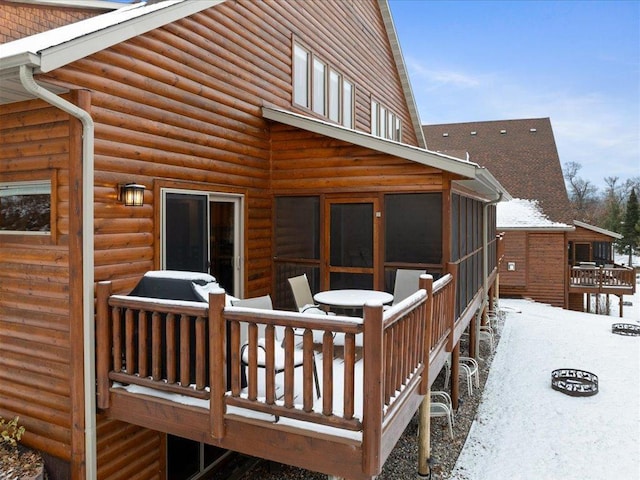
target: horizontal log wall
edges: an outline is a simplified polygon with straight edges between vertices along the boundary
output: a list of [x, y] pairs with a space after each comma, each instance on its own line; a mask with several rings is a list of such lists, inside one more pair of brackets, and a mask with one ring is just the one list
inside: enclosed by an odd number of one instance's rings
[[69, 314], [69, 267], [68, 194], [69, 124], [67, 115], [52, 107], [36, 101], [0, 107], [0, 181], [19, 175], [40, 175], [47, 170], [53, 170], [53, 183], [52, 202], [56, 202], [57, 217], [53, 224], [57, 231], [46, 237], [39, 237], [37, 246], [30, 244], [33, 237], [28, 238], [3, 235], [0, 241], [0, 382], [2, 393], [0, 397], [0, 416], [6, 418], [18, 415], [27, 432], [22, 439], [24, 444], [43, 450], [66, 461], [71, 459], [71, 431], [70, 366], [71, 358]]
[[616, 239], [610, 236], [591, 230], [584, 228], [585, 227], [576, 226], [574, 231], [567, 232], [568, 241], [577, 242], [612, 242], [616, 240]]
[[548, 303], [554, 306], [564, 307], [566, 291], [566, 267], [567, 263], [565, 243], [565, 236], [563, 232], [557, 233], [528, 233], [528, 262], [527, 295], [539, 302]]
[[272, 185], [274, 193], [313, 193], [335, 191], [359, 192], [366, 191], [388, 191], [397, 192], [402, 190], [439, 191], [443, 188], [441, 171], [389, 155], [379, 153], [338, 140], [328, 139], [320, 135], [281, 125], [272, 125], [273, 160]]
[[135, 478], [165, 478], [164, 473], [166, 461], [166, 435], [160, 435], [155, 431], [146, 429], [127, 423], [110, 420], [98, 415], [98, 421], [97, 436], [98, 440], [97, 449], [99, 453], [98, 462], [99, 477], [114, 480], [127, 480]]
[[[509, 231], [504, 233], [503, 242], [503, 251], [504, 255], [502, 263], [500, 265], [500, 287], [501, 293], [508, 294], [518, 292], [522, 292], [527, 286], [527, 232], [519, 231]], [[515, 270], [509, 272], [508, 267], [509, 263], [515, 263]]]

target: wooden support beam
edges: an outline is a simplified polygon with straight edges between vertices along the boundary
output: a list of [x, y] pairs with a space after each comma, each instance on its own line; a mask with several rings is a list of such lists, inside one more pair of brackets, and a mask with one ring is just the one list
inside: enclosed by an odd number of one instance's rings
[[430, 466], [429, 462], [431, 453], [430, 442], [430, 388], [429, 388], [420, 406], [419, 415], [418, 466], [418, 473], [420, 477], [430, 478], [431, 474]]

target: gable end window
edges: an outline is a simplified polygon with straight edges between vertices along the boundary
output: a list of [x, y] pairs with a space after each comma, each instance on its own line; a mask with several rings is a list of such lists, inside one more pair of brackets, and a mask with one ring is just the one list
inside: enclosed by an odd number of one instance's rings
[[340, 124], [353, 129], [355, 85], [344, 77], [344, 75], [307, 49], [294, 42], [293, 49], [293, 103], [297, 105], [310, 110], [336, 123]]
[[378, 102], [373, 100], [371, 102], [371, 131], [372, 135], [400, 142], [402, 138], [402, 124], [401, 120], [397, 115]]

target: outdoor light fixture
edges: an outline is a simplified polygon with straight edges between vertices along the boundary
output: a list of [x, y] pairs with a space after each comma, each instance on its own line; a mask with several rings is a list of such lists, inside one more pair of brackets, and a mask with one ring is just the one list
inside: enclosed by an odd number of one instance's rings
[[122, 184], [118, 185], [118, 200], [122, 202], [127, 206], [144, 206], [144, 194], [145, 186], [143, 185], [132, 183]]

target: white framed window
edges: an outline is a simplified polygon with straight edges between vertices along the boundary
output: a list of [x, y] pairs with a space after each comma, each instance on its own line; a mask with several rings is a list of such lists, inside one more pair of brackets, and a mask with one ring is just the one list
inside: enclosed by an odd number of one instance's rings
[[327, 65], [319, 59], [314, 57], [313, 60], [313, 82], [312, 99], [313, 97], [312, 107], [313, 111], [321, 115], [326, 116], [327, 114], [326, 109], [327, 85]]
[[309, 106], [310, 63], [310, 52], [295, 43], [294, 48], [293, 75], [293, 89], [294, 103], [308, 108]]
[[339, 123], [349, 128], [353, 128], [355, 112], [355, 84], [345, 79], [340, 72], [309, 50], [294, 42], [293, 47], [293, 104], [310, 109], [314, 112], [334, 122]]
[[333, 69], [330, 69], [329, 74], [329, 83], [328, 116], [330, 120], [339, 123], [341, 115], [341, 87], [340, 83], [341, 79], [341, 75]]
[[355, 88], [354, 84], [343, 78], [343, 86], [342, 93], [343, 103], [342, 101], [343, 109], [342, 124], [346, 127], [350, 128], [354, 128], [354, 111], [355, 107], [354, 103], [355, 95]]
[[379, 106], [377, 102], [373, 101], [371, 103], [371, 131], [372, 135], [376, 136], [380, 136], [379, 122], [378, 118]]
[[52, 228], [52, 213], [51, 180], [40, 180], [26, 181], [0, 182], [0, 233], [7, 234], [36, 235], [50, 235]]
[[372, 135], [396, 141], [401, 141], [402, 129], [402, 123], [400, 118], [394, 113], [387, 108], [376, 101], [372, 99], [371, 104], [371, 131]]

